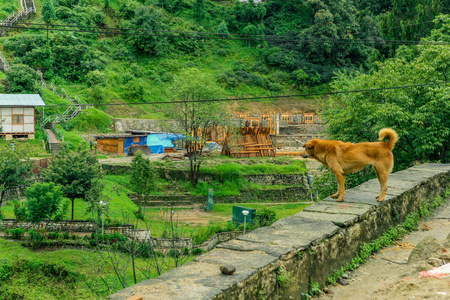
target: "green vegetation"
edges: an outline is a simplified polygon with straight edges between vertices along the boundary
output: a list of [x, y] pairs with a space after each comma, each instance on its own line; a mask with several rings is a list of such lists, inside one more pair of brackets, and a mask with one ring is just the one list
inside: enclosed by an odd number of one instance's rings
[[[448, 70], [444, 65], [450, 58], [450, 48], [438, 44], [433, 46], [429, 45], [403, 46], [399, 47], [393, 57], [381, 62], [376, 63], [373, 70], [369, 75], [358, 72], [353, 74], [339, 73], [332, 85], [335, 90], [350, 90], [373, 89], [385, 87], [387, 81], [391, 87], [419, 83], [425, 85], [400, 90], [383, 90], [371, 92], [370, 96], [365, 93], [342, 94], [330, 97], [329, 108], [324, 114], [328, 120], [330, 137], [354, 142], [373, 141], [377, 139], [378, 132], [381, 128], [390, 127], [396, 130], [399, 135], [399, 140], [394, 149], [394, 154], [397, 170], [410, 166], [413, 161], [432, 161], [449, 162], [450, 156], [450, 100], [447, 86], [438, 83], [448, 81]], [[448, 42], [450, 31], [450, 15], [440, 15], [433, 21], [439, 29], [433, 29], [423, 42]]]
[[[64, 249], [46, 252], [35, 252], [14, 242], [0, 239], [0, 254], [2, 258], [0, 262], [0, 298], [7, 299], [103, 299], [113, 291], [123, 288], [122, 284], [115, 275], [114, 264], [109, 260], [107, 251], [85, 251]], [[126, 254], [120, 257], [122, 267], [127, 266], [124, 270], [123, 283], [128, 286], [134, 283], [133, 273], [129, 264], [129, 258]], [[149, 272], [137, 273], [137, 280], [141, 281], [145, 279], [157, 277], [159, 273], [155, 271]], [[136, 257], [135, 261], [136, 265], [143, 270], [147, 270], [147, 264], [144, 259]], [[165, 258], [166, 265], [161, 264], [161, 271], [174, 267], [173, 261]], [[160, 263], [164, 257], [160, 257]]]

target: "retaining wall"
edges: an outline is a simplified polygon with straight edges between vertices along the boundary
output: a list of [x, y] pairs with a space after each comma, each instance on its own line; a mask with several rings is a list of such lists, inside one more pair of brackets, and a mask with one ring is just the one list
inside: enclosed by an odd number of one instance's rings
[[[288, 187], [277, 189], [251, 190], [247, 191], [240, 191], [240, 195], [222, 196], [213, 196], [214, 203], [232, 203], [261, 202], [267, 203], [274, 202], [298, 202], [307, 200], [307, 190], [304, 185], [299, 185], [301, 186]], [[196, 203], [205, 204], [208, 200], [208, 196], [175, 195], [149, 195], [146, 204], [148, 206], [164, 206], [169, 205], [173, 206], [188, 205]], [[136, 197], [133, 193], [128, 196], [136, 203]]]
[[[301, 293], [307, 293], [310, 278], [315, 282], [322, 284], [332, 272], [351, 260], [357, 253], [362, 243], [374, 240], [391, 226], [402, 223], [407, 215], [416, 210], [422, 201], [430, 201], [450, 186], [450, 164], [425, 164], [389, 175], [388, 186], [389, 187], [385, 201], [379, 204], [375, 198], [379, 191], [379, 183], [375, 178], [353, 189], [347, 190], [344, 202], [339, 203], [329, 197], [307, 208], [303, 211], [293, 216], [279, 220], [271, 226], [257, 229], [250, 233], [219, 245], [213, 250], [178, 268], [166, 272], [158, 278], [144, 281], [109, 296], [108, 299], [121, 300], [136, 295], [148, 299], [224, 299], [257, 299], [261, 296], [266, 299], [301, 299]], [[285, 270], [291, 279], [282, 292], [277, 279], [278, 270]], [[237, 271], [231, 276], [222, 275], [218, 267], [224, 264], [232, 264]]]

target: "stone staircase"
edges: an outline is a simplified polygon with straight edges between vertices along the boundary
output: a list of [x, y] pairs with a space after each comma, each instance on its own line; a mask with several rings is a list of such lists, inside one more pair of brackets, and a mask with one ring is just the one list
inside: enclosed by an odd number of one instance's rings
[[[67, 121], [73, 119], [82, 110], [90, 107], [81, 101], [77, 95], [70, 95], [62, 88], [57, 88], [53, 83], [47, 84], [44, 79], [42, 72], [38, 71], [36, 73], [40, 76], [41, 86], [51, 91], [56, 95], [62, 98], [69, 100], [72, 105], [67, 108], [62, 114], [58, 114], [47, 116], [41, 123], [41, 127], [46, 134], [48, 147], [50, 153], [58, 153], [61, 149], [61, 142], [64, 143], [64, 136], [60, 132], [55, 125], [63, 121]], [[52, 132], [54, 136], [51, 136], [49, 132]]]
[[13, 12], [4, 20], [0, 21], [0, 25], [5, 26], [12, 26], [18, 21], [22, 18], [26, 18], [31, 14], [36, 12], [36, 7], [34, 1], [35, 0], [19, 0], [20, 4], [22, 8], [18, 11]]
[[[34, 0], [19, 0], [21, 7], [19, 11], [12, 12], [5, 20], [0, 20], [0, 26], [4, 26], [0, 28], [0, 36], [4, 35], [8, 26], [12, 26], [18, 21], [22, 18], [28, 18], [29, 15], [36, 12], [36, 8]], [[7, 71], [9, 70], [10, 66], [8, 62], [2, 52], [0, 52], [0, 70]]]
[[[82, 110], [89, 107], [79, 99], [77, 95], [70, 95], [62, 88], [58, 89], [53, 83], [47, 84], [44, 79], [42, 72], [37, 71], [37, 74], [40, 75], [40, 83], [42, 87], [51, 91], [62, 98], [69, 100], [72, 106], [70, 106], [61, 114], [47, 116], [41, 123], [41, 128], [46, 135], [48, 148], [50, 153], [56, 153], [60, 151], [63, 143], [64, 143], [64, 137], [55, 125], [55, 124], [72, 119]], [[20, 4], [22, 8], [19, 11], [11, 13], [6, 19], [0, 22], [0, 26], [12, 26], [22, 18], [25, 18], [36, 11], [34, 0], [19, 0]], [[10, 66], [7, 60], [0, 50], [0, 70], [7, 71], [9, 70]], [[2, 27], [3, 30], [8, 27]]]

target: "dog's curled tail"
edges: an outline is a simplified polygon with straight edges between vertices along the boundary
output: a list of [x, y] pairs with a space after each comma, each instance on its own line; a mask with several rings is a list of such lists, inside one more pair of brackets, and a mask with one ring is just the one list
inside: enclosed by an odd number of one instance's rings
[[398, 136], [396, 132], [393, 129], [389, 128], [384, 128], [379, 131], [379, 141], [383, 141], [384, 138], [387, 138], [388, 140], [386, 143], [389, 149], [392, 151], [393, 147], [394, 149], [395, 144], [398, 140]]

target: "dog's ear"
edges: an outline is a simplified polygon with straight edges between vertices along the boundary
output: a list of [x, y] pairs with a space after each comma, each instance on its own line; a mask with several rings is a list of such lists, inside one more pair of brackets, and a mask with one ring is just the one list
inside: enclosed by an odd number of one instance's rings
[[310, 141], [308, 142], [302, 146], [304, 147], [304, 148], [309, 150], [309, 149], [313, 150], [314, 148], [314, 142]]

